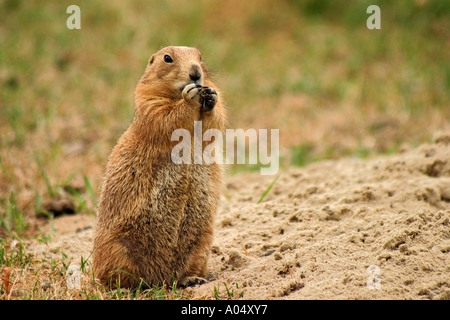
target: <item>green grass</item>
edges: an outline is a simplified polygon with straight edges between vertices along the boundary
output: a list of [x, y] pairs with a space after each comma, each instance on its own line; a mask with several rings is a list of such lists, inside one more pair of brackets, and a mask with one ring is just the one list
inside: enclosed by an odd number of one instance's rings
[[0, 228], [2, 228], [8, 233], [10, 233], [12, 237], [17, 237], [24, 231], [28, 228], [28, 224], [26, 218], [25, 213], [21, 210], [18, 207], [15, 196], [13, 192], [11, 192], [9, 197], [2, 205], [5, 209], [4, 214], [0, 216]]
[[[353, 148], [333, 148], [329, 146], [324, 149], [320, 149], [312, 144], [305, 144], [297, 146], [291, 146], [290, 150], [291, 154], [290, 164], [295, 166], [304, 167], [312, 163], [324, 160], [337, 159], [343, 157], [348, 157], [364, 159], [374, 155], [374, 151], [370, 148], [360, 145]], [[378, 154], [387, 154], [396, 153], [398, 146], [394, 144], [391, 149], [376, 152]]]
[[[60, 256], [54, 256], [48, 253], [46, 257], [38, 258], [34, 255], [26, 252], [24, 243], [20, 241], [10, 242], [0, 238], [0, 275], [6, 267], [12, 269], [9, 280], [15, 283], [16, 289], [4, 296], [8, 299], [35, 299], [42, 300], [63, 298], [68, 299], [111, 300], [159, 300], [190, 299], [188, 295], [175, 283], [171, 286], [164, 285], [145, 288], [141, 285], [133, 289], [127, 289], [107, 288], [97, 283], [94, 279], [89, 259], [82, 258], [80, 267], [81, 275], [81, 284], [80, 289], [68, 289], [65, 283], [70, 276], [69, 267], [73, 263], [61, 249]], [[0, 295], [6, 294], [5, 281], [0, 281]], [[49, 285], [45, 286], [46, 281]]]
[[41, 161], [37, 155], [35, 158], [36, 163], [45, 182], [49, 196], [52, 198], [55, 198], [56, 194], [56, 193], [52, 184], [43, 166]]
[[229, 285], [228, 286], [226, 282], [222, 283], [225, 288], [225, 293], [221, 288], [221, 287], [220, 283], [216, 285], [214, 285], [213, 290], [213, 296], [215, 300], [235, 300], [241, 298], [245, 297], [244, 296], [245, 291], [239, 288], [239, 284], [237, 282], [233, 285]]
[[5, 267], [19, 267], [23, 268], [28, 265], [32, 263], [32, 254], [26, 253], [23, 242], [15, 242], [14, 248], [11, 248], [11, 244], [4, 240], [5, 239], [0, 239], [0, 263], [1, 271]]

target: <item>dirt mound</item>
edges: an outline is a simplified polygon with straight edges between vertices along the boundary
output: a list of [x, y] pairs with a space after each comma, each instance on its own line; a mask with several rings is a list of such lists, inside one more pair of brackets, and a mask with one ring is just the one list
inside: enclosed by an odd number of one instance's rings
[[[397, 155], [366, 159], [346, 159], [316, 163], [304, 168], [292, 168], [283, 171], [271, 190], [261, 203], [256, 203], [275, 177], [249, 173], [238, 174], [226, 179], [226, 189], [216, 221], [217, 225], [215, 239], [210, 261], [211, 278], [209, 282], [186, 289], [192, 298], [212, 298], [215, 290], [232, 290], [230, 294], [248, 299], [450, 299], [450, 133], [443, 133], [436, 136], [432, 143]], [[75, 260], [89, 256], [92, 246], [94, 217], [77, 215], [55, 219], [56, 240], [46, 246], [34, 246], [34, 250], [58, 253], [60, 249]]]

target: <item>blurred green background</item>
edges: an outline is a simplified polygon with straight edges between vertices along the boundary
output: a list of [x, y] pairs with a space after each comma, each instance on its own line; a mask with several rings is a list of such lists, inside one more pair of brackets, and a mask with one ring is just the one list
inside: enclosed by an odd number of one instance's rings
[[[347, 156], [365, 157], [385, 153], [398, 152], [404, 146], [414, 146], [428, 141], [435, 131], [449, 128], [450, 48], [450, 2], [439, 0], [393, 1], [312, 1], [251, 1], [31, 1], [5, 0], [0, 3], [0, 216], [16, 211], [28, 213], [38, 211], [42, 198], [57, 197], [60, 189], [71, 185], [92, 186], [96, 193], [108, 154], [120, 135], [128, 127], [133, 115], [133, 90], [151, 55], [162, 47], [169, 45], [193, 46], [200, 49], [227, 103], [231, 128], [258, 128], [279, 129], [283, 166], [304, 165], [317, 160]], [[73, 3], [81, 8], [81, 30], [68, 30], [66, 8]], [[381, 8], [381, 30], [368, 30], [366, 8], [374, 3]]]

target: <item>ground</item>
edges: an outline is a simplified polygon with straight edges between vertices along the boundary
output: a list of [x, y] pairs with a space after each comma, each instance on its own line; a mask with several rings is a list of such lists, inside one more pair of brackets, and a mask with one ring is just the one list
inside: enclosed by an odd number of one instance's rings
[[[208, 282], [183, 289], [184, 294], [192, 299], [212, 299], [216, 291], [229, 291], [227, 298], [262, 299], [450, 299], [450, 157], [450, 134], [437, 134], [433, 142], [397, 155], [376, 157], [364, 160], [352, 158], [319, 162], [303, 168], [292, 168], [281, 171], [279, 177], [262, 201], [257, 203], [264, 191], [274, 181], [274, 176], [262, 176], [258, 173], [241, 173], [226, 178], [225, 191], [216, 221], [216, 232], [210, 260], [210, 278]], [[52, 252], [57, 259], [62, 251], [67, 255], [66, 261], [78, 262], [90, 256], [96, 219], [92, 215], [79, 214], [54, 218], [55, 239], [46, 245], [29, 243], [28, 251], [46, 255]]]

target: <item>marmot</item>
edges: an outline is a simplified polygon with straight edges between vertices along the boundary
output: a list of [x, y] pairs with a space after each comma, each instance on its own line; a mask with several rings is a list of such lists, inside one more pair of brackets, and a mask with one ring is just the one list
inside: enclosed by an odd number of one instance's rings
[[171, 161], [171, 150], [178, 142], [171, 141], [172, 132], [176, 129], [187, 129], [193, 135], [194, 121], [201, 121], [203, 130], [214, 128], [223, 132], [226, 121], [225, 110], [216, 87], [211, 81], [199, 49], [184, 47], [166, 47], [151, 56], [146, 69], [135, 90], [135, 102], [134, 119], [113, 150], [108, 160], [99, 198], [93, 254], [93, 269], [95, 277], [104, 284], [125, 287], [147, 286], [171, 284], [175, 281], [182, 285], [192, 278], [204, 278], [207, 274], [207, 264], [213, 238], [214, 219], [222, 189], [222, 170], [220, 164], [176, 164]]

